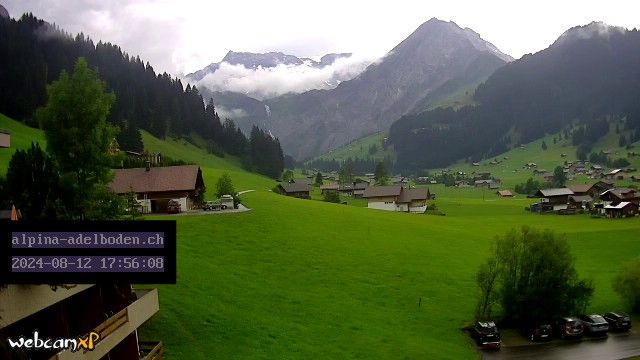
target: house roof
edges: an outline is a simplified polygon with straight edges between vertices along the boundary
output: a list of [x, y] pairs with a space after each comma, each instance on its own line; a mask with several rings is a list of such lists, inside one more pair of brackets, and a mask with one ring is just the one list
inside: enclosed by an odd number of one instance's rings
[[365, 189], [363, 196], [364, 198], [375, 197], [382, 197], [399, 196], [401, 192], [402, 187], [398, 185], [394, 185], [392, 186], [371, 186]]
[[306, 178], [299, 178], [297, 179], [293, 179], [293, 182], [298, 183], [300, 183], [310, 185], [312, 183], [312, 179]]
[[573, 195], [574, 193], [573, 191], [567, 188], [552, 188], [548, 189], [540, 189], [536, 194], [536, 195], [546, 197], [560, 196]]
[[575, 184], [573, 185], [569, 185], [568, 188], [575, 193], [585, 193], [589, 191], [593, 186], [594, 185], [584, 184]]
[[620, 172], [622, 172], [622, 169], [615, 169], [606, 174], [609, 175], [614, 175]]
[[569, 199], [574, 201], [575, 202], [580, 203], [585, 202], [590, 203], [594, 201], [592, 197], [589, 195], [572, 195], [568, 197], [570, 198]]
[[354, 190], [363, 190], [369, 187], [369, 183], [367, 182], [356, 182], [353, 187]]
[[609, 193], [620, 199], [625, 198], [629, 198], [631, 194], [637, 192], [633, 189], [627, 188], [614, 188], [605, 191], [599, 196], [604, 196], [608, 193]]
[[403, 188], [401, 192], [398, 203], [408, 203], [414, 200], [426, 200], [428, 197], [428, 190], [424, 188], [410, 188], [412, 189]]
[[118, 194], [124, 194], [133, 191], [137, 193], [146, 193], [172, 191], [188, 191], [195, 190], [198, 178], [201, 174], [200, 168], [196, 165], [182, 165], [180, 166], [156, 167], [151, 167], [148, 171], [144, 168], [114, 169], [114, 177], [109, 186], [111, 190]]
[[337, 190], [339, 189], [339, 185], [336, 183], [332, 183], [330, 184], [324, 184], [320, 186], [320, 189], [323, 190]]
[[638, 207], [637, 206], [637, 205], [633, 203], [629, 202], [620, 202], [616, 204], [612, 204], [605, 206], [605, 209], [622, 209], [630, 205]]
[[513, 196], [512, 192], [508, 190], [501, 190], [497, 192], [499, 194], [497, 195], [504, 196]]
[[310, 192], [311, 190], [309, 185], [304, 183], [296, 182], [292, 183], [280, 183], [279, 185], [286, 193], [303, 192]]

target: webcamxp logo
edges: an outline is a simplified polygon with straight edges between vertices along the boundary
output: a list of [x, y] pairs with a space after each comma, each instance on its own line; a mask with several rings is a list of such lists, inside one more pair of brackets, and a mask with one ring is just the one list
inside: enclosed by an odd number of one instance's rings
[[80, 350], [88, 351], [92, 351], [100, 338], [99, 334], [95, 332], [91, 332], [84, 337], [72, 338], [40, 338], [37, 330], [33, 332], [32, 337], [26, 337], [22, 336], [14, 340], [10, 338], [7, 339], [11, 348], [42, 350], [70, 350], [73, 352]]

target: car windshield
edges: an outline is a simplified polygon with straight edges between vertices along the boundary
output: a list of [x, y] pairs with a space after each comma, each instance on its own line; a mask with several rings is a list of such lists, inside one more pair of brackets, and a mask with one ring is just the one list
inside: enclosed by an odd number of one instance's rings
[[593, 315], [588, 318], [590, 318], [592, 322], [597, 323], [605, 323], [606, 321], [602, 316], [598, 315]]

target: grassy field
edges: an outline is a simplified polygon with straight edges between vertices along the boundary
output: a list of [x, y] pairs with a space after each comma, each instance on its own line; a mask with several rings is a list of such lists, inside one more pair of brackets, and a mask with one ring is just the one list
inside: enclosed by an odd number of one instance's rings
[[[159, 286], [161, 310], [139, 332], [141, 340], [163, 340], [167, 359], [344, 359], [414, 359], [437, 358], [465, 359], [479, 356], [460, 329], [472, 319], [477, 293], [474, 281], [475, 272], [489, 253], [495, 236], [522, 225], [553, 229], [568, 237], [580, 276], [593, 279], [596, 289], [589, 311], [601, 312], [623, 308], [610, 286], [620, 264], [640, 255], [640, 222], [637, 218], [620, 220], [594, 219], [584, 216], [535, 215], [522, 210], [531, 200], [520, 197], [502, 199], [478, 189], [455, 189], [436, 185], [429, 188], [437, 194], [436, 205], [446, 216], [393, 213], [362, 208], [363, 203], [352, 206], [284, 197], [270, 192], [274, 181], [244, 171], [233, 158], [216, 158], [193, 146], [177, 141], [162, 141], [145, 134], [144, 140], [147, 147], [173, 157], [198, 162], [203, 170], [206, 184], [211, 187], [222, 172], [230, 173], [238, 190], [253, 189], [257, 191], [243, 195], [244, 204], [253, 210], [245, 213], [204, 216], [153, 217], [176, 219], [178, 228], [178, 284]], [[0, 117], [0, 127], [18, 126]]]

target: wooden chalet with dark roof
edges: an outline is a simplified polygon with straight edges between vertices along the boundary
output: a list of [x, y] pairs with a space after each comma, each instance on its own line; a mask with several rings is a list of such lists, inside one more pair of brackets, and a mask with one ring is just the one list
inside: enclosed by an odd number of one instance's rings
[[281, 194], [288, 196], [300, 198], [305, 199], [310, 199], [311, 185], [301, 182], [289, 182], [291, 183], [284, 182], [286, 183], [281, 183], [277, 185], [277, 187]]
[[197, 165], [181, 165], [183, 166], [155, 167], [120, 169], [113, 169], [114, 177], [109, 186], [113, 192], [122, 195], [132, 192], [136, 193], [138, 201], [141, 205], [144, 213], [166, 212], [169, 200], [175, 200], [179, 202], [183, 210], [195, 209], [197, 197], [204, 188], [204, 183], [201, 170]]

